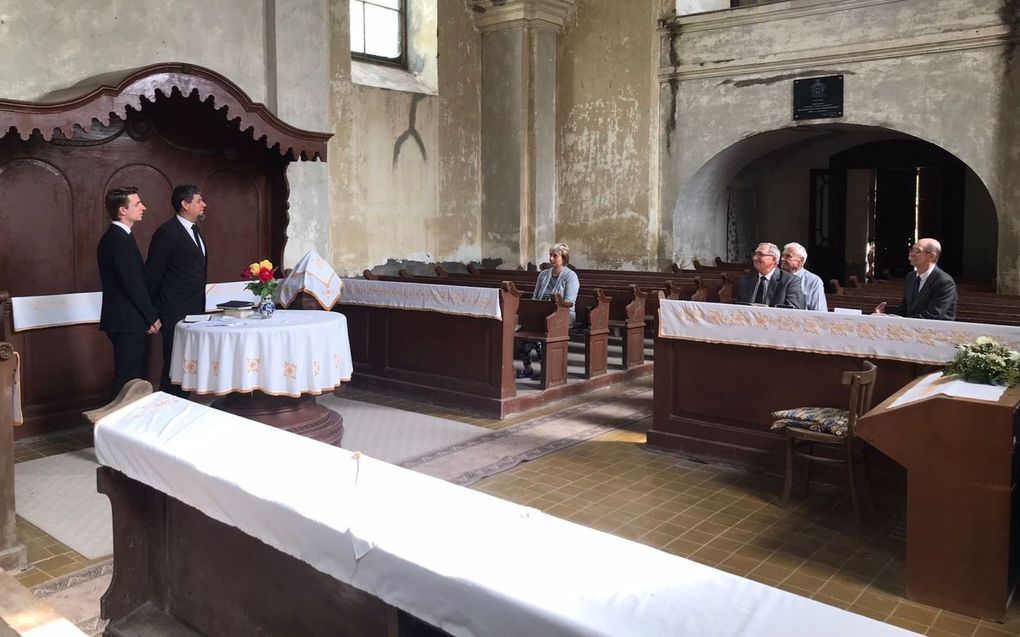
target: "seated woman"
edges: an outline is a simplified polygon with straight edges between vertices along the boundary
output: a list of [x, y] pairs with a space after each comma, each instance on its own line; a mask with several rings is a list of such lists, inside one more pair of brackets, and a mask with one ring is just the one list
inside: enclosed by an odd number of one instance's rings
[[[553, 294], [560, 294], [563, 299], [575, 305], [579, 289], [579, 280], [577, 274], [566, 266], [569, 262], [569, 247], [564, 243], [558, 243], [549, 249], [549, 261], [551, 268], [540, 271], [532, 298], [538, 300], [550, 299]], [[517, 353], [524, 363], [523, 369], [516, 374], [518, 378], [534, 378], [539, 377], [533, 370], [531, 366], [531, 352], [535, 350], [541, 359], [540, 344], [518, 341], [517, 346]], [[574, 323], [576, 319], [575, 306], [570, 308], [570, 323]]]

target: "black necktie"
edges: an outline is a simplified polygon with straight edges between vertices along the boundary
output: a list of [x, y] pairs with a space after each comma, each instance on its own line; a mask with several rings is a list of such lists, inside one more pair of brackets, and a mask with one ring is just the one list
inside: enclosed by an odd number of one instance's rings
[[197, 224], [192, 224], [192, 230], [196, 244], [197, 244], [200, 250], [204, 254], [205, 252], [203, 248], [202, 242], [200, 238], [200, 233]]
[[765, 295], [767, 283], [766, 277], [762, 275], [759, 278], [757, 289], [754, 296], [753, 303], [758, 304], [764, 304], [765, 300]]
[[921, 286], [922, 279], [921, 279], [920, 275], [915, 275], [915, 281], [913, 291], [913, 295], [912, 300], [917, 298], [919, 294]]

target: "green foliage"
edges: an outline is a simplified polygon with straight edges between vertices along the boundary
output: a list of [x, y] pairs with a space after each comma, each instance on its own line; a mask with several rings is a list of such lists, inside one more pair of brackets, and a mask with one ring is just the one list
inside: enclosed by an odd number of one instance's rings
[[956, 357], [946, 368], [946, 373], [959, 375], [969, 382], [1010, 387], [1020, 381], [1020, 354], [997, 343], [992, 338], [982, 336], [971, 344], [958, 344]]

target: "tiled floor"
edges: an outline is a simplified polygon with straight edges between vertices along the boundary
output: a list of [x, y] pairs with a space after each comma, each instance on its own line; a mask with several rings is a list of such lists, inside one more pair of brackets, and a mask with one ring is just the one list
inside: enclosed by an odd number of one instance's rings
[[[859, 525], [853, 523], [849, 504], [842, 492], [815, 489], [810, 497], [795, 499], [789, 508], [779, 505], [780, 478], [756, 475], [723, 466], [701, 464], [649, 451], [642, 444], [651, 419], [521, 465], [478, 483], [474, 488], [566, 519], [633, 540], [838, 607], [928, 635], [976, 637], [1020, 635], [1020, 604], [1014, 603], [1005, 624], [987, 622], [911, 602], [902, 598], [905, 546], [896, 526], [900, 516], [894, 512]], [[28, 545], [31, 567], [17, 577], [29, 587], [93, 564], [19, 518], [18, 537]], [[460, 415], [431, 406], [348, 390], [347, 398], [372, 401], [496, 429], [570, 406], [591, 397], [582, 397], [503, 422]], [[16, 460], [21, 461], [91, 445], [88, 430], [16, 444]], [[633, 387], [619, 387], [606, 392], [622, 391]]]

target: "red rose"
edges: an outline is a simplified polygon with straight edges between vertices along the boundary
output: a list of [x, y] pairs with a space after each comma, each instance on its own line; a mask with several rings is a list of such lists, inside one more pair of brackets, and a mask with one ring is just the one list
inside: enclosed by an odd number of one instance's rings
[[251, 274], [250, 270], [247, 267], [242, 270], [241, 276], [242, 279], [247, 279], [251, 278]]
[[272, 269], [266, 268], [261, 268], [258, 277], [260, 281], [264, 283], [269, 281], [273, 279]]

